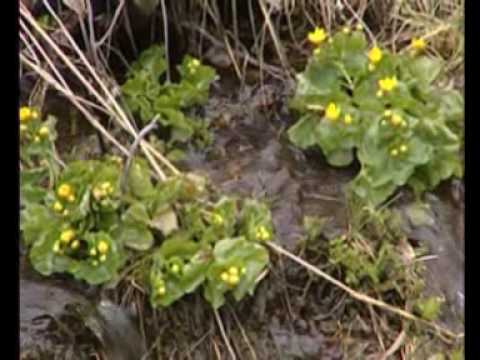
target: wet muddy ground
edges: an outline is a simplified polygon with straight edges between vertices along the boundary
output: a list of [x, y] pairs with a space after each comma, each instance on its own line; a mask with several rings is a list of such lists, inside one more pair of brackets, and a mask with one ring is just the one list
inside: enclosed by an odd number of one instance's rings
[[[215, 93], [205, 110], [215, 132], [214, 143], [207, 151], [192, 151], [179, 166], [184, 170], [195, 171], [208, 175], [218, 191], [263, 198], [271, 204], [277, 242], [289, 250], [296, 250], [305, 237], [302, 218], [307, 215], [321, 217], [325, 220], [323, 234], [328, 238], [345, 233], [348, 223], [344, 187], [356, 174], [356, 165], [340, 170], [327, 166], [320, 153], [312, 152], [303, 153], [293, 148], [284, 138], [283, 131], [291, 121], [286, 110], [276, 111], [285, 102], [280, 92], [266, 102], [264, 94], [253, 88], [240, 93], [237, 87]], [[55, 280], [42, 278], [34, 274], [23, 259], [20, 271], [21, 359], [91, 359], [100, 348], [105, 358], [118, 360], [143, 359], [139, 354], [148, 352], [144, 359], [153, 358], [155, 352], [161, 359], [211, 359], [226, 352], [212, 313], [199, 296], [188, 297], [171, 308], [154, 315], [146, 308], [142, 321], [127, 307], [119, 307], [107, 301], [109, 297], [99, 291], [79, 286], [72, 288], [71, 281], [60, 278]], [[359, 345], [356, 355], [346, 355], [342, 349], [338, 331], [339, 322], [350, 320], [356, 339], [375, 336], [360, 321], [350, 317], [349, 306], [354, 303], [345, 294], [322, 281], [311, 277], [301, 268], [285, 260], [275, 258], [275, 266], [258, 288], [254, 297], [225, 307], [220, 312], [233, 347], [241, 359], [365, 359], [365, 354], [371, 352], [368, 341], [364, 347]], [[409, 237], [428, 247], [432, 258], [426, 261], [426, 293], [444, 296], [446, 300], [446, 310], [441, 319], [452, 330], [463, 329], [464, 283], [464, 255], [463, 182], [445, 183], [436, 193], [425, 196], [430, 208], [417, 209], [408, 203], [398, 206], [405, 219], [404, 226]], [[74, 134], [64, 140], [62, 152], [71, 151], [75, 144], [78, 153], [88, 149], [84, 156], [99, 154], [97, 137], [81, 127], [79, 136], [67, 125], [60, 132]], [[322, 256], [310, 255], [309, 260], [322, 264]], [[59, 124], [65, 123], [65, 111]]]

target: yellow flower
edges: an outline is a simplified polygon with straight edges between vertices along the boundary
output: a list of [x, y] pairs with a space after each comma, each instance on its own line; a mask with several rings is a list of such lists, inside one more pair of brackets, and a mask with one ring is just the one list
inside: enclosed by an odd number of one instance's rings
[[200, 65], [200, 61], [197, 59], [193, 59], [191, 62], [192, 67], [198, 67]]
[[104, 254], [100, 256], [99, 259], [100, 262], [105, 262], [107, 257], [106, 256], [105, 254]]
[[72, 250], [73, 248], [74, 250], [79, 248], [80, 244], [81, 243], [77, 240], [76, 240], [72, 242], [71, 246]]
[[63, 209], [63, 205], [58, 201], [56, 201], [53, 206], [53, 209], [57, 212], [61, 212]]
[[60, 236], [60, 239], [62, 243], [66, 243], [67, 244], [75, 237], [75, 233], [72, 229], [68, 229], [68, 230], [63, 231]]
[[70, 194], [67, 199], [68, 202], [73, 203], [75, 200], [75, 196], [72, 194]]
[[348, 115], [345, 115], [344, 119], [344, 123], [347, 125], [351, 124], [353, 119], [352, 120], [352, 116], [350, 114], [346, 114]]
[[359, 31], [363, 30], [363, 25], [359, 23], [355, 25], [355, 27], [357, 31]]
[[346, 26], [342, 29], [343, 33], [348, 34], [352, 31], [351, 30], [350, 27]]
[[65, 184], [60, 185], [60, 186], [57, 191], [58, 196], [61, 198], [67, 198], [71, 195], [73, 194], [73, 190], [71, 186], [70, 185], [65, 183]]
[[98, 254], [97, 253], [96, 249], [92, 248], [89, 253], [90, 255], [90, 256], [94, 257]]
[[392, 111], [389, 109], [388, 109], [384, 111], [384, 116], [387, 117], [391, 117], [392, 115]]
[[389, 92], [396, 88], [398, 84], [397, 80], [395, 76], [391, 77], [387, 77], [378, 81], [378, 84], [381, 90], [385, 92]]
[[422, 38], [413, 38], [411, 41], [410, 47], [415, 50], [417, 51], [421, 51], [425, 49], [426, 45], [426, 43], [424, 39]]
[[326, 108], [325, 113], [326, 118], [333, 121], [337, 120], [340, 115], [341, 111], [340, 107], [338, 106], [334, 103], [329, 103]]
[[38, 119], [39, 116], [38, 111], [34, 110], [31, 110], [31, 118], [34, 120]]
[[395, 149], [392, 149], [390, 153], [392, 155], [390, 156], [396, 157], [398, 154], [398, 150], [394, 148]]
[[371, 63], [375, 64], [379, 63], [382, 59], [383, 58], [383, 54], [380, 48], [376, 46], [374, 46], [368, 53], [368, 57]]
[[322, 28], [316, 27], [313, 31], [308, 34], [308, 40], [313, 44], [317, 46], [321, 44], [322, 42], [326, 40], [327, 36], [327, 35], [324, 29]]
[[108, 252], [109, 248], [109, 246], [107, 242], [103, 240], [102, 240], [98, 243], [97, 247], [100, 254], [106, 254]]
[[38, 134], [42, 137], [47, 137], [49, 134], [49, 130], [47, 126], [43, 126], [39, 129]]
[[35, 143], [39, 143], [41, 139], [40, 138], [39, 136], [35, 136], [33, 140]]
[[404, 144], [400, 146], [400, 152], [404, 153], [408, 151], [408, 146]]
[[21, 107], [19, 111], [19, 119], [21, 123], [25, 123], [29, 121], [32, 117], [32, 112], [30, 108], [28, 107]]

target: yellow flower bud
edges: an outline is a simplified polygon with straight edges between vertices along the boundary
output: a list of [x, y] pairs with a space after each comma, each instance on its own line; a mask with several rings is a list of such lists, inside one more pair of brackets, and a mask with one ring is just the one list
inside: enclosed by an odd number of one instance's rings
[[348, 115], [345, 115], [344, 119], [344, 123], [347, 125], [351, 124], [353, 120], [351, 115], [350, 114], [346, 114]]
[[25, 133], [28, 129], [27, 125], [23, 124], [20, 124], [20, 132], [24, 133], [24, 131]]
[[392, 77], [387, 77], [378, 81], [379, 89], [385, 92], [389, 92], [396, 88], [398, 83], [396, 77], [394, 76]]
[[372, 72], [376, 69], [376, 67], [373, 63], [369, 63], [368, 65], [368, 69], [371, 73]]
[[93, 260], [92, 263], [93, 266], [96, 267], [98, 266], [98, 261], [97, 260]]
[[166, 291], [166, 288], [164, 286], [160, 286], [162, 287], [159, 287], [157, 291], [158, 295], [162, 296], [165, 295]]
[[75, 201], [75, 197], [74, 194], [70, 194], [67, 199], [68, 202], [73, 203]]
[[61, 198], [68, 198], [73, 192], [73, 191], [72, 187], [68, 184], [64, 184], [60, 185], [57, 191], [58, 196]]
[[340, 107], [335, 104], [335, 103], [332, 102], [328, 104], [325, 111], [325, 117], [330, 120], [333, 121], [337, 120], [340, 115], [341, 111]]
[[47, 137], [49, 134], [49, 130], [47, 126], [43, 126], [39, 129], [38, 134], [42, 137]]
[[53, 248], [52, 248], [54, 253], [58, 254], [60, 251], [60, 243], [57, 241], [56, 241], [53, 246]]
[[33, 140], [35, 144], [36, 143], [39, 143], [41, 139], [40, 138], [39, 136], [35, 136]]
[[230, 275], [229, 278], [228, 283], [233, 286], [237, 285], [239, 283], [240, 279], [238, 275]]
[[368, 53], [368, 59], [369, 59], [371, 63], [375, 64], [379, 63], [382, 59], [383, 58], [383, 54], [380, 48], [376, 46], [374, 46]]
[[357, 31], [362, 31], [363, 29], [363, 25], [359, 23], [355, 25], [355, 27]]
[[109, 246], [107, 242], [103, 240], [102, 240], [98, 242], [97, 248], [100, 254], [106, 254], [108, 252], [109, 248]]
[[246, 272], [246, 269], [247, 268], [243, 267], [241, 269], [241, 273], [243, 276]]
[[398, 150], [396, 149], [392, 149], [390, 153], [392, 155], [390, 156], [396, 157], [398, 154]]
[[92, 248], [89, 252], [89, 254], [91, 257], [95, 257], [97, 254], [97, 253], [96, 249]]
[[403, 121], [402, 117], [401, 116], [397, 114], [393, 114], [390, 121], [391, 121], [392, 125], [397, 126], [399, 126]]
[[37, 110], [32, 110], [31, 113], [31, 117], [33, 120], [37, 120], [39, 118], [39, 114]]
[[318, 56], [321, 52], [320, 48], [318, 47], [314, 49], [313, 54], [316, 56]]
[[384, 111], [384, 116], [387, 117], [391, 117], [393, 113], [392, 114], [392, 110], [388, 109]]
[[232, 266], [232, 267], [229, 268], [228, 271], [229, 274], [234, 276], [238, 276], [239, 272], [237, 267]]
[[66, 243], [67, 244], [75, 237], [75, 233], [74, 230], [70, 229], [63, 231], [60, 236], [60, 239], [62, 243]]
[[74, 240], [71, 245], [71, 248], [74, 250], [78, 249], [80, 245], [80, 244], [79, 240]]
[[171, 267], [171, 269], [172, 273], [177, 274], [178, 274], [180, 270], [180, 266], [177, 264], [173, 264]]
[[99, 259], [100, 262], [105, 262], [107, 258], [108, 257], [104, 254], [100, 256]]
[[422, 38], [413, 38], [411, 41], [410, 47], [415, 50], [417, 51], [421, 51], [425, 49], [426, 45], [426, 43], [424, 39]]
[[63, 205], [58, 201], [56, 201], [53, 206], [54, 211], [59, 212], [61, 212], [63, 209]]
[[63, 216], [65, 217], [69, 215], [69, 210], [67, 209], [66, 208], [63, 212]]
[[405, 153], [408, 151], [408, 146], [404, 144], [400, 146], [400, 152]]
[[307, 37], [309, 42], [310, 42], [314, 45], [318, 46], [319, 45], [324, 41], [326, 40], [327, 36], [327, 35], [324, 29], [322, 28], [317, 27], [313, 30], [315, 31], [310, 32]]
[[382, 90], [378, 90], [376, 94], [377, 97], [379, 98], [383, 97], [383, 91]]
[[21, 123], [25, 123], [27, 122], [31, 119], [32, 115], [31, 109], [28, 107], [21, 107], [19, 111], [19, 119]]
[[214, 213], [213, 215], [212, 213], [212, 223], [215, 225], [220, 226], [224, 224], [224, 220], [222, 216], [219, 214]]
[[348, 34], [352, 31], [351, 30], [350, 27], [347, 26], [342, 29], [343, 33]]
[[224, 282], [228, 282], [229, 280], [229, 274], [226, 272], [222, 272], [220, 276], [221, 280]]

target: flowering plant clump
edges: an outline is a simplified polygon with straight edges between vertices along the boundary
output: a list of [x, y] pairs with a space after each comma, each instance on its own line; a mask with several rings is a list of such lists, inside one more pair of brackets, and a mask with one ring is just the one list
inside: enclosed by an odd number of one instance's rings
[[434, 81], [440, 73], [442, 64], [440, 60], [422, 54], [426, 47], [425, 39], [413, 39], [405, 52], [394, 54], [376, 44], [369, 47], [361, 28], [351, 31], [341, 31], [332, 36], [324, 34], [330, 41], [318, 43], [304, 71], [298, 75], [296, 93], [290, 104], [300, 115], [300, 120], [289, 129], [288, 136], [293, 143], [302, 148], [317, 146], [321, 148], [329, 164], [336, 166], [346, 166], [352, 163], [356, 155], [361, 165], [361, 170], [350, 186], [354, 194], [374, 204], [383, 203], [399, 186], [408, 185], [418, 194], [435, 187], [440, 182], [453, 176], [463, 176], [463, 167], [460, 160], [461, 134], [463, 115], [463, 98], [456, 90], [436, 87]]
[[93, 284], [100, 284], [112, 280], [135, 253], [145, 253], [152, 260], [145, 287], [150, 289], [150, 298], [153, 306], [168, 306], [183, 296], [202, 287], [206, 299], [216, 308], [224, 304], [226, 292], [231, 292], [237, 301], [254, 291], [258, 277], [268, 264], [268, 252], [263, 243], [273, 239], [273, 229], [269, 210], [266, 205], [253, 200], [242, 200], [226, 197], [216, 201], [207, 190], [203, 178], [189, 174], [174, 177], [157, 184], [153, 184], [147, 164], [143, 159], [134, 158], [128, 173], [124, 173], [119, 161], [109, 158], [102, 160], [71, 161], [59, 174], [50, 190], [45, 190], [43, 198], [27, 203], [21, 213], [21, 227], [23, 244], [29, 249], [29, 259], [37, 271], [46, 276], [56, 273], [67, 273], [78, 279]]
[[132, 112], [139, 115], [140, 120], [145, 123], [150, 122], [157, 114], [159, 123], [170, 133], [167, 145], [179, 144], [194, 140], [199, 145], [209, 143], [209, 134], [204, 121], [192, 117], [193, 113], [187, 116], [186, 111], [196, 105], [202, 104], [207, 100], [210, 84], [217, 78], [214, 69], [201, 64], [199, 60], [189, 56], [185, 57], [182, 63], [177, 69], [181, 79], [178, 83], [167, 82], [161, 83], [160, 78], [164, 75], [167, 68], [163, 48], [156, 45], [144, 51], [133, 65], [127, 76], [127, 80], [122, 86], [122, 90], [126, 103]]
[[57, 164], [54, 160], [54, 142], [57, 136], [55, 129], [56, 118], [50, 116], [43, 120], [39, 111], [35, 108], [27, 106], [22, 106], [19, 110], [19, 129], [21, 173], [20, 187], [21, 201], [22, 206], [29, 202], [34, 202], [45, 195], [44, 183], [52, 184], [59, 170]]

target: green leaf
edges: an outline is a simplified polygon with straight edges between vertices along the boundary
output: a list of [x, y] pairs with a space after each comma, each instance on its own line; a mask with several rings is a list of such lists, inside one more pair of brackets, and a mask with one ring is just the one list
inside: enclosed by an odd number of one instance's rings
[[179, 228], [178, 220], [176, 214], [171, 207], [167, 207], [167, 208], [157, 211], [154, 215], [149, 223], [150, 226], [162, 232], [162, 234], [166, 237]]
[[299, 121], [288, 130], [288, 135], [291, 142], [300, 148], [305, 149], [316, 144], [316, 136], [315, 129], [319, 118], [311, 114], [307, 114], [302, 117]]
[[127, 223], [119, 224], [118, 228], [115, 231], [115, 237], [119, 243], [134, 250], [141, 251], [145, 251], [151, 248], [154, 242], [154, 238], [151, 232], [146, 225], [138, 222], [129, 222]]
[[25, 209], [21, 211], [20, 218], [20, 227], [26, 245], [30, 245], [43, 238], [53, 229], [58, 228], [60, 224], [60, 220], [45, 206], [33, 203], [28, 205]]
[[132, 162], [128, 173], [127, 180], [127, 185], [130, 192], [136, 197], [140, 199], [144, 199], [149, 197], [153, 195], [155, 190], [151, 181], [150, 174], [150, 170], [148, 166], [144, 160], [139, 158], [135, 158]]
[[420, 82], [424, 85], [428, 85], [434, 81], [438, 76], [441, 70], [443, 65], [441, 61], [437, 58], [432, 58], [424, 56], [420, 56], [422, 57], [417, 57], [407, 63], [408, 69], [412, 77]]

